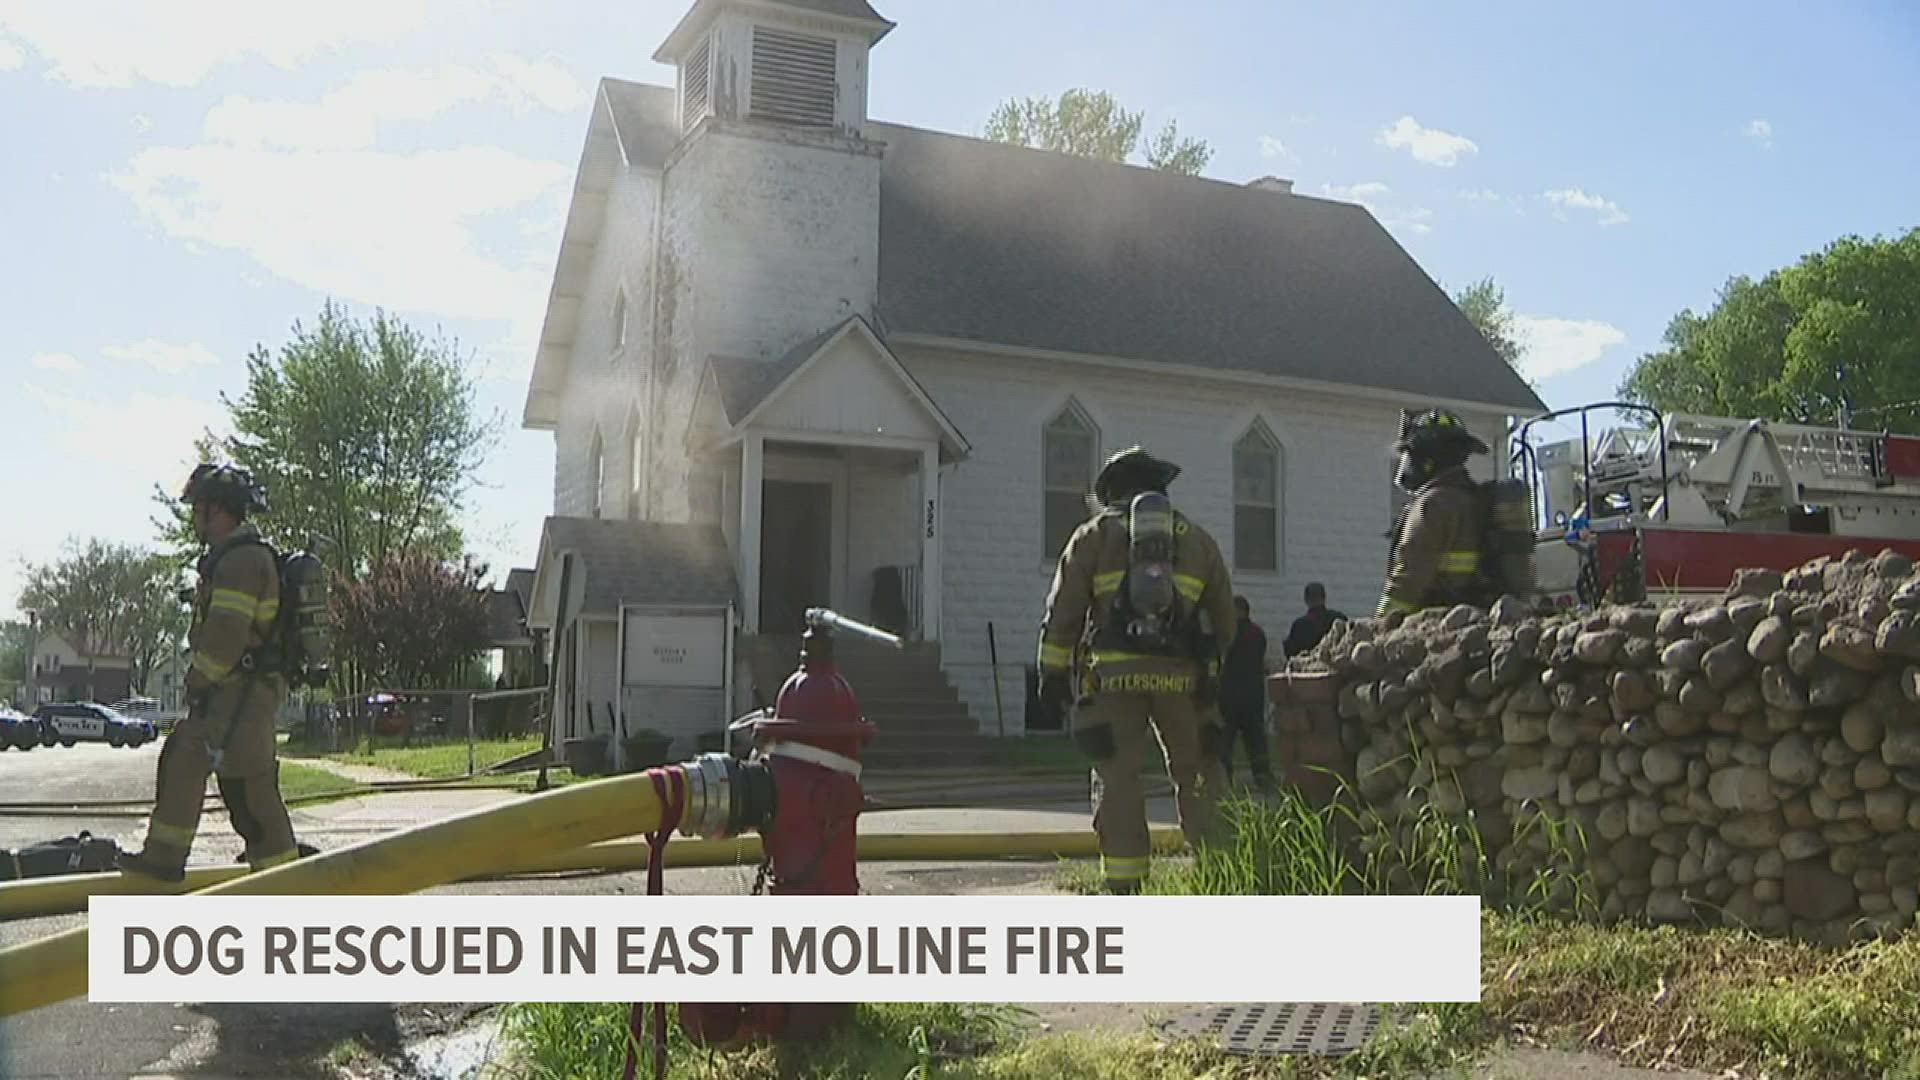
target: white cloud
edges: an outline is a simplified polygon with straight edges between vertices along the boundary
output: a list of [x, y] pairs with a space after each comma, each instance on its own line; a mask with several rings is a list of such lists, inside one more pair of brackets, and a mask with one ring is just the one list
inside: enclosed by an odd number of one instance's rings
[[32, 357], [31, 362], [34, 367], [41, 370], [74, 373], [81, 371], [84, 366], [71, 355], [62, 353], [42, 353]]
[[4, 39], [0, 39], [0, 71], [7, 71], [19, 69], [24, 65], [25, 55], [18, 45]]
[[1625, 223], [1631, 219], [1614, 201], [1587, 193], [1581, 188], [1551, 190], [1543, 193], [1543, 198], [1563, 209], [1591, 210], [1597, 213], [1599, 224], [1607, 226]]
[[1424, 207], [1398, 205], [1390, 200], [1391, 188], [1383, 182], [1372, 181], [1351, 185], [1321, 184], [1322, 193], [1336, 200], [1358, 204], [1364, 207], [1389, 229], [1402, 229], [1423, 235], [1431, 232], [1432, 211]]
[[81, 461], [105, 466], [144, 490], [153, 483], [172, 484], [193, 460], [195, 441], [209, 429], [221, 434], [228, 429], [226, 414], [216, 399], [152, 394], [145, 392], [100, 395], [84, 398], [50, 392], [31, 384], [26, 389], [46, 415], [56, 420], [51, 440], [58, 454], [49, 460]]
[[1770, 121], [1760, 118], [1749, 122], [1744, 130], [1744, 134], [1767, 148], [1771, 148], [1773, 144], [1772, 140], [1773, 132]]
[[176, 0], [115, 6], [107, 18], [97, 5], [60, 0], [8, 0], [0, 5], [0, 29], [51, 63], [51, 76], [82, 88], [124, 88], [144, 81], [177, 88], [197, 85], [218, 65], [256, 58], [286, 71], [317, 55], [349, 45], [392, 42], [426, 25], [427, 0], [340, 0], [304, 7], [292, 15], [283, 7], [250, 0]]
[[374, 70], [359, 72], [316, 102], [259, 101], [240, 96], [229, 97], [210, 110], [203, 125], [208, 140], [249, 148], [274, 147], [319, 150], [367, 149], [374, 146], [379, 128], [392, 123], [427, 120], [459, 106], [498, 101], [521, 113], [535, 107], [568, 112], [585, 106], [591, 94], [567, 69], [553, 62], [503, 55], [492, 57], [493, 71], [455, 65], [419, 70]]
[[1273, 158], [1286, 156], [1290, 153], [1282, 141], [1276, 137], [1264, 135], [1259, 138], [1260, 153], [1263, 158]]
[[218, 363], [218, 357], [199, 342], [180, 345], [149, 339], [131, 345], [106, 347], [102, 351], [108, 358], [142, 363], [163, 373], [177, 375], [197, 366], [210, 366]]
[[588, 104], [592, 97], [592, 90], [561, 63], [549, 58], [532, 60], [509, 54], [493, 56], [491, 61], [501, 86], [510, 92], [542, 108], [554, 111], [567, 112], [578, 110]]
[[1525, 377], [1536, 380], [1565, 374], [1597, 361], [1608, 349], [1624, 343], [1627, 337], [1622, 330], [1602, 321], [1569, 319], [1541, 316], [1516, 315], [1514, 321], [1516, 333], [1525, 349], [1522, 367]]
[[475, 227], [489, 216], [516, 210], [546, 196], [571, 177], [568, 167], [482, 146], [402, 154], [364, 150], [284, 151], [203, 145], [189, 148], [156, 148], [143, 151], [112, 179], [148, 218], [177, 240], [242, 252], [282, 279], [347, 301], [404, 311], [493, 320], [529, 307], [546, 297], [546, 272], [534, 263], [508, 265], [484, 249]]
[[1377, 181], [1348, 185], [1339, 185], [1321, 184], [1321, 191], [1328, 197], [1342, 201], [1357, 203], [1371, 210], [1376, 210], [1379, 199], [1389, 194], [1391, 190], [1388, 185]]
[[1412, 115], [1402, 117], [1391, 126], [1382, 130], [1377, 137], [1377, 142], [1389, 149], [1406, 149], [1418, 162], [1448, 168], [1455, 165], [1461, 156], [1477, 153], [1479, 148], [1472, 140], [1460, 135], [1436, 129], [1422, 127]]

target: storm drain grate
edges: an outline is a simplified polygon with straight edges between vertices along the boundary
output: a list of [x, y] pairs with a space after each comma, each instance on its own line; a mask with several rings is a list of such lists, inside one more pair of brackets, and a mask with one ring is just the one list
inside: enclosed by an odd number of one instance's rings
[[1163, 1035], [1170, 1038], [1197, 1038], [1212, 1042], [1228, 1053], [1263, 1056], [1298, 1054], [1333, 1056], [1349, 1053], [1363, 1046], [1377, 1032], [1382, 1020], [1381, 1009], [1372, 1005], [1309, 1003], [1258, 1003], [1210, 1007], [1185, 1014], [1158, 1025]]

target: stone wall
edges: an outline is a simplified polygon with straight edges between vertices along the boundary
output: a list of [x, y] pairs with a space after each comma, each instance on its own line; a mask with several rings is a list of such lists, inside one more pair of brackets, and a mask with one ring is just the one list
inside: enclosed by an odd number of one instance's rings
[[[1594, 912], [1602, 917], [1729, 924], [1830, 942], [1912, 926], [1920, 891], [1920, 576], [1906, 557], [1887, 551], [1816, 560], [1788, 573], [1745, 570], [1723, 598], [1542, 616], [1507, 598], [1488, 611], [1465, 607], [1342, 624], [1276, 683], [1280, 736], [1349, 778], [1369, 805], [1391, 822], [1430, 808], [1473, 827], [1502, 874], [1576, 851]], [[1311, 732], [1316, 681], [1340, 736]], [[1573, 841], [1549, 840], [1543, 821], [1578, 827]]]

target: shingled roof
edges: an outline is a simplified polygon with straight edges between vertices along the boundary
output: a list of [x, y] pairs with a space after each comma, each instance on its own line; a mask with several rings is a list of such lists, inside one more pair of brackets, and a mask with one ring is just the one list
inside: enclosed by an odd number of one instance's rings
[[689, 524], [549, 516], [546, 520], [541, 556], [571, 550], [579, 555], [575, 572], [583, 576], [581, 609], [568, 614], [614, 616], [621, 604], [722, 605], [736, 601], [735, 582], [726, 541], [719, 527]]
[[[1489, 345], [1449, 298], [1364, 206], [1168, 173], [877, 122], [869, 136], [885, 144], [881, 176], [878, 322], [885, 336], [917, 334], [1093, 356], [1280, 376], [1504, 407], [1523, 413], [1545, 411], [1541, 400]], [[677, 140], [673, 91], [606, 78], [603, 83], [631, 163], [658, 169]]]

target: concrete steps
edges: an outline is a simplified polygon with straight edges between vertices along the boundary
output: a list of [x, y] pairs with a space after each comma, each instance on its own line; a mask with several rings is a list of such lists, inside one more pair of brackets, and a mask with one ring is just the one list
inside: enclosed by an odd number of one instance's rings
[[[916, 642], [899, 651], [845, 636], [834, 638], [836, 669], [850, 683], [865, 715], [881, 730], [864, 758], [876, 772], [991, 766], [999, 761], [999, 739], [979, 734], [975, 721], [942, 670], [937, 645]], [[798, 663], [799, 638], [792, 635], [764, 635], [750, 642], [749, 660], [763, 697], [770, 703]]]

